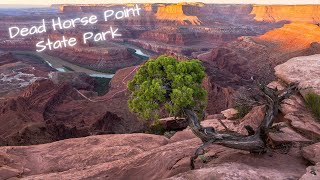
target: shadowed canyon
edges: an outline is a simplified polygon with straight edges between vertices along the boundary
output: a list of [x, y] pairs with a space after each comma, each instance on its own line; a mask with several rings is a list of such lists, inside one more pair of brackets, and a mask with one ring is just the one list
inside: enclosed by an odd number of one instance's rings
[[[196, 3], [159, 4], [137, 4], [141, 9], [140, 16], [103, 22], [103, 12], [110, 9], [118, 11], [135, 6], [135, 4], [109, 5], [55, 5], [45, 8], [17, 9], [0, 9], [0, 179], [159, 179], [254, 179], [296, 179], [307, 180], [320, 179], [320, 120], [312, 112], [306, 102], [307, 93], [320, 94], [320, 13], [318, 5], [223, 5]], [[298, 83], [300, 90], [298, 94], [290, 96], [281, 104], [280, 113], [276, 116], [268, 138], [268, 151], [264, 154], [255, 154], [218, 145], [211, 145], [205, 156], [196, 161], [194, 171], [189, 166], [190, 159], [201, 142], [182, 119], [168, 118], [168, 114], [162, 114], [160, 121], [165, 129], [163, 134], [152, 133], [150, 129], [151, 122], [143, 121], [128, 109], [129, 92], [126, 86], [142, 64], [163, 54], [175, 57], [179, 60], [192, 59], [199, 59], [205, 68], [206, 75], [202, 84], [208, 93], [208, 101], [205, 111], [205, 117], [201, 124], [220, 130], [228, 129], [240, 134], [246, 135], [245, 126], [249, 125], [256, 129], [262, 121], [266, 111], [264, 106], [255, 106], [242, 116], [238, 116], [240, 110], [235, 107], [235, 97], [244, 92], [252, 94], [258, 80], [272, 88], [283, 89], [291, 83]], [[33, 25], [40, 25], [43, 19], [49, 20], [59, 17], [63, 20], [91, 15], [96, 14], [99, 20], [97, 24], [56, 31], [49, 27], [45, 33], [23, 37], [9, 38], [8, 28], [13, 26], [26, 27]], [[80, 41], [84, 32], [99, 32], [107, 30], [111, 26], [118, 29], [121, 36], [97, 42], [90, 40], [87, 44], [80, 43], [72, 47], [36, 52], [36, 42], [48, 39], [57, 40], [63, 37], [74, 37]]]

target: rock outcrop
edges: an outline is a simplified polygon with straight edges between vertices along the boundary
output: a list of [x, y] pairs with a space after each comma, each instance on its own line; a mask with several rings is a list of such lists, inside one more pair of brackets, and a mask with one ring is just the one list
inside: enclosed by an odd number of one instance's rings
[[300, 177], [300, 174], [292, 171], [297, 170], [293, 167], [287, 167], [284, 169], [273, 168], [269, 167], [261, 166], [263, 167], [258, 167], [255, 165], [249, 165], [241, 163], [230, 162], [224, 163], [218, 165], [214, 167], [206, 168], [199, 169], [194, 171], [189, 171], [185, 173], [180, 174], [167, 179], [170, 180], [188, 180], [192, 179], [203, 180], [209, 179], [224, 180], [231, 179], [236, 180], [247, 179], [247, 180], [266, 179], [280, 180], [287, 179], [296, 179]]
[[47, 73], [51, 68], [44, 65], [38, 62], [30, 62], [26, 59], [22, 59], [11, 53], [0, 53], [0, 96], [13, 96], [37, 80], [45, 78], [48, 78]]
[[293, 58], [282, 64], [275, 67], [275, 72], [276, 76], [285, 82], [289, 84], [292, 83], [299, 83], [299, 87], [303, 90], [301, 90], [302, 95], [304, 95], [309, 92], [311, 91], [316, 93], [320, 95], [320, 55], [316, 53], [316, 55], [297, 57]]
[[320, 73], [319, 68], [318, 69], [320, 60], [317, 54], [311, 56], [297, 57], [290, 60], [282, 64], [275, 67], [276, 74], [279, 79], [287, 83], [298, 83], [299, 87], [303, 89], [300, 90], [301, 96], [297, 95], [291, 97], [285, 100], [283, 106], [282, 104], [281, 110], [284, 114], [284, 118], [288, 120], [292, 127], [304, 133], [304, 135], [312, 139], [320, 139], [320, 125], [318, 121], [308, 109], [302, 96], [305, 95], [307, 93], [311, 91], [319, 93], [319, 83], [320, 79], [318, 78]]
[[273, 152], [263, 155], [254, 155], [216, 145], [212, 146], [207, 154], [208, 163], [196, 162], [197, 167], [201, 166], [199, 170], [190, 171], [189, 164], [189, 158], [200, 143], [199, 139], [195, 138], [187, 140], [182, 140], [174, 142], [161, 136], [141, 134], [132, 134], [128, 135], [105, 135], [65, 140], [47, 144], [33, 146], [15, 147], [0, 147], [1, 165], [0, 170], [2, 178], [12, 178], [19, 177], [25, 179], [95, 179], [99, 178], [108, 179], [163, 179], [167, 178], [174, 179], [222, 179], [226, 177], [234, 179], [240, 179], [247, 178], [252, 179], [263, 178], [286, 179], [297, 179], [305, 173], [305, 161], [293, 151], [288, 154], [282, 154], [278, 152]]
[[[133, 134], [131, 135], [108, 135], [94, 136], [83, 138], [71, 139], [48, 144], [26, 147], [4, 147], [0, 148], [1, 165], [0, 170], [0, 178], [5, 179], [13, 177], [25, 177], [30, 176], [29, 179], [49, 179], [56, 178], [59, 176], [62, 178], [72, 178], [67, 175], [57, 175], [61, 172], [73, 171], [82, 169], [77, 176], [71, 177], [76, 179], [85, 178], [104, 177], [110, 179], [105, 176], [96, 172], [103, 170], [101, 169], [91, 173], [86, 173], [84, 168], [92, 166], [92, 168], [100, 166], [101, 168], [109, 166], [109, 172], [115, 172], [109, 175], [111, 179], [113, 177], [118, 179], [116, 166], [112, 167], [113, 162], [120, 166], [129, 163], [130, 158], [138, 159], [137, 155], [145, 153], [145, 157], [150, 150], [159, 148], [169, 143], [170, 141], [164, 137], [144, 134]], [[43, 177], [39, 176], [35, 177], [43, 173]], [[125, 173], [130, 173], [128, 172], [122, 171]], [[106, 168], [104, 171], [108, 171]]]
[[[270, 85], [279, 89], [285, 83], [298, 82], [301, 88], [313, 87], [313, 91], [320, 94], [319, 67], [319, 55], [307, 56], [320, 53], [319, 14], [316, 10], [319, 6], [262, 6], [240, 5], [210, 5], [198, 3], [181, 3], [179, 4], [141, 4], [143, 16], [111, 22], [100, 22], [95, 26], [81, 28], [64, 32], [64, 36], [81, 38], [81, 34], [88, 31], [97, 32], [111, 25], [120, 28], [123, 36], [106, 43], [91, 43], [61, 50], [46, 52], [81, 66], [101, 71], [116, 72], [109, 85], [109, 90], [105, 95], [99, 96], [93, 91], [94, 79], [81, 73], [65, 73], [55, 72], [48, 74], [53, 69], [25, 55], [23, 59], [9, 53], [0, 56], [0, 145], [6, 147], [0, 147], [0, 179], [16, 178], [31, 179], [205, 179], [319, 179], [320, 170], [319, 161], [319, 143], [311, 144], [320, 140], [320, 124], [306, 107], [303, 97], [298, 94], [286, 99], [281, 106], [281, 111], [269, 133], [268, 146], [273, 149], [264, 154], [255, 154], [215, 145], [208, 147], [205, 155], [196, 161], [196, 170], [190, 172], [189, 161], [201, 142], [186, 125], [186, 120], [181, 125], [171, 119], [164, 119], [167, 129], [180, 130], [169, 139], [163, 136], [135, 133], [145, 131], [145, 124], [129, 111], [127, 105], [128, 93], [126, 84], [134, 75], [142, 60], [127, 48], [132, 44], [159, 54], [175, 55], [178, 59], [198, 58], [203, 61], [207, 75], [203, 83], [208, 93], [207, 119], [200, 123], [204, 126], [214, 127], [218, 131], [229, 131], [244, 135], [248, 134], [243, 126], [250, 125], [254, 130], [258, 127], [264, 116], [264, 106], [254, 107], [243, 119], [233, 119], [234, 115], [215, 114], [232, 106], [234, 94], [252, 89], [254, 80], [263, 78], [267, 83], [278, 78], [281, 80]], [[0, 48], [19, 50], [30, 50], [40, 38], [35, 37], [7, 39], [8, 18], [14, 24], [24, 25], [32, 22], [32, 17], [41, 17], [32, 15], [25, 17], [7, 17], [0, 20], [5, 25], [0, 27]], [[101, 12], [107, 9], [122, 10], [122, 6], [129, 7], [133, 4], [123, 5], [60, 5], [61, 17], [67, 18]], [[49, 31], [47, 37], [57, 40], [62, 34]]]
[[187, 24], [196, 25], [201, 25], [201, 21], [195, 16], [190, 16], [186, 15], [183, 9], [183, 5], [181, 4], [178, 4], [174, 5], [163, 5], [158, 7], [157, 12], [155, 15], [158, 20], [174, 21], [178, 21], [179, 23], [189, 25]]
[[[26, 179], [90, 179], [94, 178], [113, 179], [195, 179], [231, 179], [255, 179], [259, 178], [274, 179], [296, 179], [313, 177], [313, 173], [318, 173], [318, 165], [307, 167], [307, 162], [301, 155], [300, 147], [306, 143], [312, 143], [303, 133], [277, 124], [273, 128], [280, 127], [280, 132], [271, 132], [276, 138], [269, 136], [275, 142], [286, 142], [290, 140], [296, 144], [289, 149], [275, 149], [265, 154], [253, 154], [216, 145], [208, 147], [208, 151], [202, 159], [207, 162], [196, 161], [197, 170], [191, 171], [189, 165], [190, 157], [202, 142], [188, 129], [178, 132], [169, 139], [162, 136], [139, 134], [105, 135], [63, 140], [52, 143], [33, 146], [12, 147], [14, 146], [0, 147], [0, 170], [2, 178], [13, 178], [18, 177]], [[84, 125], [83, 132], [92, 121], [88, 119], [100, 113], [95, 111], [104, 107], [99, 104], [79, 100], [79, 104], [75, 105], [75, 100], [65, 103], [64, 98], [60, 95], [49, 101], [42, 98], [49, 92], [39, 85], [29, 86], [28, 91], [20, 99], [32, 105], [14, 107], [15, 102], [10, 104], [11, 111], [16, 109], [21, 110], [25, 107], [39, 110], [50, 109], [43, 114], [52, 119], [59, 117], [59, 113], [69, 107], [77, 107], [76, 113], [86, 113], [88, 108], [91, 114], [81, 121], [74, 121], [72, 113], [69, 119], [75, 123]], [[258, 126], [264, 114], [264, 107], [255, 107], [247, 116], [238, 121], [226, 119], [222, 116], [210, 116], [219, 117], [223, 119], [208, 119], [200, 123], [204, 126], [211, 126], [220, 131], [226, 130], [222, 123], [230, 130], [244, 134], [244, 125], [250, 125], [254, 128]], [[112, 107], [125, 102], [126, 82], [131, 79], [138, 66], [119, 70], [111, 82], [111, 90], [105, 96], [92, 99], [97, 100], [109, 99]], [[123, 120], [117, 119], [114, 114], [108, 113], [105, 121], [95, 122], [91, 127], [100, 127], [102, 133], [109, 127], [115, 127]], [[303, 149], [303, 156], [315, 164], [317, 160], [317, 144]], [[77, 99], [82, 98], [74, 96], [72, 91], [68, 92], [68, 85], [63, 85], [66, 96]], [[45, 127], [41, 127], [37, 137], [42, 137], [40, 132], [48, 132]], [[47, 87], [55, 85], [49, 80], [43, 80]], [[78, 131], [78, 127], [74, 127], [70, 134], [74, 136]], [[287, 116], [276, 120], [280, 123], [285, 123]], [[56, 132], [65, 133], [59, 128], [55, 128]], [[282, 111], [285, 116], [288, 112], [282, 107]], [[112, 126], [105, 125], [108, 122], [113, 122]], [[272, 86], [280, 86], [279, 83], [273, 83]], [[280, 138], [275, 133], [282, 133]], [[35, 96], [29, 92], [36, 92]], [[70, 127], [70, 123], [65, 127]], [[304, 137], [305, 141], [301, 141]], [[297, 121], [304, 121], [299, 119]]]
[[[45, 80], [36, 81], [16, 97], [4, 100], [1, 106], [0, 115], [1, 126], [0, 135], [3, 141], [1, 145], [21, 145], [46, 143], [63, 139], [87, 136], [94, 134], [123, 133], [142, 131], [143, 127], [142, 123], [137, 120], [135, 116], [129, 114], [127, 107], [121, 109], [121, 103], [126, 104], [125, 100], [121, 100], [109, 99], [111, 101], [91, 102], [79, 95], [78, 90], [74, 87], [79, 87], [84, 88], [83, 83], [66, 82], [55, 84], [50, 80], [44, 79]], [[82, 89], [90, 91], [92, 87], [88, 86], [89, 89]]]
[[251, 14], [255, 15], [255, 19], [258, 21], [276, 22], [281, 21], [301, 22], [312, 23], [318, 23], [320, 22], [320, 18], [319, 7], [318, 5], [254, 5]]
[[89, 90], [93, 90], [93, 89], [95, 85], [95, 80], [87, 74], [79, 72], [52, 72], [48, 75], [50, 79], [51, 80], [56, 84], [68, 83], [73, 87], [77, 89]]
[[316, 144], [311, 145], [304, 148], [302, 152], [304, 157], [310, 161], [315, 164], [320, 162], [320, 143], [316, 143]]
[[[309, 55], [315, 54], [320, 51], [320, 47], [317, 42], [318, 35], [317, 33], [320, 28], [315, 25], [311, 25], [299, 23], [292, 23], [266, 33], [263, 35], [256, 37], [242, 37], [235, 41], [233, 41], [211, 51], [211, 55], [202, 56], [198, 56], [201, 60], [212, 62], [212, 64], [220, 69], [226, 70], [243, 78], [243, 79], [250, 80], [251, 78], [258, 79], [262, 77], [268, 82], [270, 82], [275, 79], [273, 69], [275, 66], [285, 62], [293, 57]], [[310, 34], [315, 38], [307, 38]]]
[[258, 41], [261, 41], [269, 43], [275, 45], [274, 49], [278, 49], [278, 51], [284, 51], [286, 52], [291, 51], [291, 52], [305, 49], [309, 48], [312, 44], [320, 43], [320, 27], [314, 24], [302, 23], [296, 22], [294, 22], [289, 24], [285, 24], [283, 27], [272, 30], [262, 35], [255, 38], [254, 39]]
[[302, 176], [300, 180], [316, 180], [320, 178], [320, 143], [316, 143], [316, 144], [311, 145], [304, 148], [303, 149], [302, 151], [303, 157], [310, 161], [310, 162], [314, 164], [314, 166], [309, 166], [306, 170], [307, 172]]

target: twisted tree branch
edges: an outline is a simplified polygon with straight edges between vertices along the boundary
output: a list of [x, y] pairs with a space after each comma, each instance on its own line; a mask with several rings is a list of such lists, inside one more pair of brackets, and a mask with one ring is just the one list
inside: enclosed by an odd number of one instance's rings
[[198, 118], [198, 117], [194, 111], [190, 109], [182, 109], [189, 123], [189, 125], [193, 133], [202, 140], [203, 144], [196, 150], [195, 155], [191, 157], [190, 162], [191, 168], [194, 169], [194, 162], [198, 156], [204, 154], [204, 148], [210, 144], [216, 144], [231, 148], [257, 153], [263, 153], [266, 151], [267, 143], [268, 132], [273, 123], [274, 118], [278, 113], [280, 104], [282, 101], [298, 91], [297, 84], [294, 84], [289, 86], [289, 87], [282, 91], [278, 91], [277, 89], [272, 89], [266, 86], [260, 85], [259, 86], [260, 91], [262, 92], [262, 96], [265, 101], [266, 110], [264, 118], [257, 130], [255, 131], [249, 126], [245, 127], [248, 132], [247, 136], [236, 133], [222, 133], [216, 132], [213, 127], [202, 127]]

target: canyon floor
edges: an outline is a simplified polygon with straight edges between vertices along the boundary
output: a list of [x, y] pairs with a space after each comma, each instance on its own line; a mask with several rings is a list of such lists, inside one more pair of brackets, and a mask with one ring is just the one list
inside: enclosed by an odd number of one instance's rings
[[[48, 20], [60, 16], [63, 20], [93, 14], [99, 14], [108, 9], [120, 10], [133, 5], [53, 5], [48, 8], [0, 10], [0, 179], [170, 179], [174, 180], [193, 179], [255, 180], [260, 179], [285, 180], [289, 179], [314, 180], [320, 179], [320, 121], [311, 111], [304, 100], [310, 91], [320, 96], [320, 16], [317, 5], [299, 6], [221, 5], [194, 3], [180, 3], [178, 4], [138, 4], [141, 8], [141, 16], [108, 22], [104, 22], [60, 32], [49, 29], [45, 35], [9, 38], [7, 30], [12, 25], [24, 27], [33, 24], [39, 24], [43, 18]], [[149, 123], [143, 121], [129, 111], [127, 102], [128, 98], [127, 82], [132, 79], [141, 64], [162, 54], [173, 56], [180, 60], [187, 59], [199, 59], [205, 67], [206, 75], [203, 85], [208, 92], [208, 105], [205, 111], [205, 119], [201, 122], [204, 127], [213, 127], [219, 131], [229, 130], [244, 135], [248, 135], [244, 127], [248, 125], [256, 129], [264, 118], [265, 109], [262, 105], [254, 107], [243, 117], [238, 117], [234, 104], [234, 98], [237, 94], [245, 92], [251, 94], [257, 80], [266, 84], [272, 88], [283, 89], [291, 83], [298, 83], [301, 92], [290, 97], [281, 105], [280, 112], [269, 132], [267, 153], [256, 154], [215, 145], [206, 148], [206, 154], [197, 159], [194, 170], [190, 170], [190, 158], [201, 143], [184, 122], [163, 116], [160, 120], [166, 131], [163, 135], [150, 134]], [[48, 38], [56, 40], [63, 36], [80, 38], [84, 32], [106, 30], [111, 25], [118, 28], [123, 36], [104, 42], [95, 42], [39, 53], [35, 52], [35, 44], [39, 41]]]

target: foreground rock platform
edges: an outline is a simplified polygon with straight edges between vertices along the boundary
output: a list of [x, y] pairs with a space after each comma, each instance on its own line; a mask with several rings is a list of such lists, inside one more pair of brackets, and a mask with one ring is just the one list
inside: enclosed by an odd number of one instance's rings
[[204, 158], [207, 163], [203, 163], [199, 158], [196, 162], [196, 170], [190, 170], [189, 163], [190, 157], [202, 142], [197, 138], [184, 139], [176, 141], [173, 141], [162, 136], [145, 134], [124, 134], [120, 135], [103, 135], [63, 140], [47, 144], [28, 146], [14, 146], [0, 147], [0, 179], [16, 178], [29, 179], [139, 179], [143, 180], [172, 178], [173, 179], [264, 179], [299, 179], [306, 171], [308, 162], [301, 156], [298, 148], [293, 148], [287, 153], [282, 153], [279, 151], [270, 151], [265, 154], [251, 154], [247, 152], [232, 149], [217, 145], [213, 145], [207, 149], [208, 151]]

